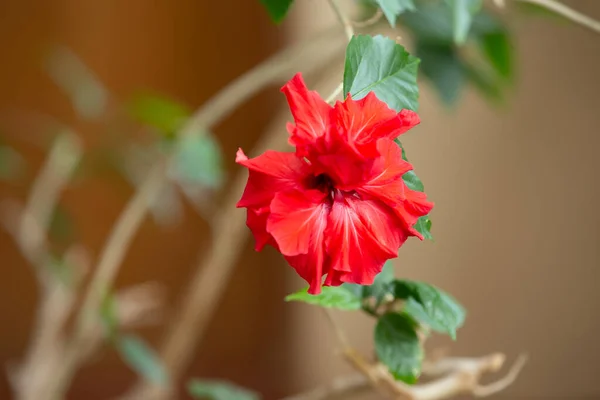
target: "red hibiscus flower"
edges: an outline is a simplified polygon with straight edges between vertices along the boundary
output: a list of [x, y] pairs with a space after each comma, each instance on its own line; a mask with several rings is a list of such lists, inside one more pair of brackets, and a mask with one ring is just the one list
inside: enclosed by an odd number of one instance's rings
[[243, 196], [236, 206], [247, 208], [247, 224], [256, 239], [256, 251], [269, 244], [279, 250], [299, 275], [309, 283], [309, 294], [320, 294], [322, 283], [327, 286], [336, 286], [345, 282], [369, 285], [381, 270], [385, 261], [396, 257], [399, 248], [409, 236], [423, 237], [413, 228], [418, 218], [429, 213], [433, 204], [427, 201], [424, 193], [411, 190], [403, 183], [402, 176], [413, 167], [401, 158], [401, 149], [393, 140], [420, 122], [417, 114], [407, 109], [397, 113], [371, 93], [357, 102], [350, 97], [330, 107], [315, 91], [308, 90], [299, 73], [282, 88], [287, 99], [296, 124], [288, 124], [289, 143], [296, 147], [296, 153], [269, 151], [251, 160], [239, 149], [235, 161], [249, 169], [249, 178]]

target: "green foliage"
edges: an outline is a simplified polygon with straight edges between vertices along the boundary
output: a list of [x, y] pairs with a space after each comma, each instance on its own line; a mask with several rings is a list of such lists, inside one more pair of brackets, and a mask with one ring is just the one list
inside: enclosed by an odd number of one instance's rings
[[392, 27], [395, 27], [396, 22], [399, 15], [406, 11], [414, 11], [415, 7], [414, 0], [373, 0], [381, 9], [386, 18], [389, 22]]
[[418, 107], [418, 100], [417, 73], [419, 62], [417, 58], [411, 55], [400, 45], [393, 40], [379, 35], [375, 36], [358, 35], [352, 38], [347, 48], [344, 73], [343, 88], [344, 95], [350, 93], [354, 99], [360, 99], [366, 96], [372, 90], [378, 98], [386, 103], [389, 107], [398, 111], [402, 109], [408, 109], [416, 111]]
[[321, 293], [317, 295], [312, 295], [307, 292], [308, 288], [303, 289], [295, 293], [286, 296], [285, 301], [297, 301], [329, 308], [335, 308], [343, 310], [357, 310], [361, 308], [361, 298], [351, 290], [349, 290], [344, 287], [333, 287], [325, 286], [321, 288]]
[[162, 386], [166, 385], [168, 381], [168, 377], [167, 373], [158, 357], [152, 349], [142, 339], [132, 335], [123, 335], [117, 338], [116, 343], [118, 351], [124, 362], [145, 379], [156, 385]]
[[156, 128], [164, 135], [168, 137], [173, 137], [191, 114], [191, 112], [188, 107], [171, 99], [157, 94], [149, 93], [145, 93], [134, 96], [130, 101], [127, 107], [131, 116], [140, 123]]
[[467, 82], [467, 77], [463, 63], [454, 47], [449, 44], [430, 43], [422, 40], [416, 43], [416, 52], [421, 60], [421, 70], [424, 76], [427, 77], [438, 91], [442, 101], [448, 105], [452, 105], [458, 98], [462, 89]]
[[273, 22], [277, 23], [281, 23], [286, 16], [294, 0], [260, 0], [263, 5], [267, 10]]
[[100, 310], [100, 319], [104, 328], [106, 336], [114, 342], [117, 340], [118, 330], [118, 325], [117, 306], [115, 297], [113, 292], [109, 292], [104, 295], [101, 305]]
[[240, 387], [229, 382], [217, 380], [192, 379], [187, 386], [188, 391], [191, 396], [196, 399], [217, 400], [259, 400], [260, 396], [256, 393], [247, 389]]
[[394, 294], [396, 299], [402, 299], [406, 301], [403, 311], [419, 322], [428, 326], [433, 330], [450, 335], [454, 340], [456, 337], [456, 330], [462, 326], [465, 320], [466, 312], [462, 306], [451, 296], [440, 289], [426, 283], [414, 281], [402, 280], [396, 280], [394, 283]]
[[468, 35], [474, 15], [481, 9], [482, 4], [482, 0], [446, 0], [452, 10], [453, 39], [456, 44], [464, 44]]
[[191, 183], [213, 188], [220, 186], [224, 178], [223, 164], [220, 147], [212, 135], [200, 131], [198, 134], [188, 135], [180, 139], [176, 144], [174, 160], [169, 172], [177, 180], [182, 184]]
[[376, 300], [376, 304], [379, 305], [384, 299], [387, 294], [390, 293], [390, 286], [394, 280], [394, 269], [391, 261], [388, 260], [384, 265], [382, 271], [376, 276], [372, 285], [363, 286], [362, 298], [372, 297]]
[[[421, 216], [418, 220], [414, 227], [418, 232], [422, 234], [425, 239], [433, 240], [433, 237], [431, 233], [431, 229], [432, 223], [429, 216]], [[422, 182], [415, 173], [413, 169], [404, 174], [402, 178], [409, 189], [422, 192], [424, 191], [424, 186]], [[394, 140], [400, 147], [402, 151], [402, 158], [408, 162], [405, 151], [399, 139]]]
[[424, 239], [433, 240], [433, 236], [431, 232], [432, 223], [428, 215], [419, 218], [414, 226], [414, 227], [417, 231], [423, 235]]
[[[501, 20], [470, 1], [459, 0], [443, 2], [419, 2], [416, 12], [402, 14], [401, 23], [413, 34], [416, 45], [414, 54], [421, 59], [421, 72], [437, 91], [443, 103], [449, 106], [457, 101], [466, 85], [470, 84], [488, 99], [496, 102], [502, 99], [505, 91], [514, 79], [514, 52], [509, 32]], [[468, 27], [466, 36], [456, 43], [455, 14], [462, 9], [462, 28]], [[465, 30], [458, 32], [463, 35]]]
[[16, 152], [13, 148], [6, 145], [0, 144], [0, 181], [11, 181], [21, 176], [24, 170], [25, 166], [24, 160], [20, 154]]
[[409, 384], [415, 383], [420, 373], [423, 356], [423, 351], [416, 331], [417, 325], [406, 315], [394, 313], [388, 313], [380, 317], [375, 328], [374, 338], [375, 342], [375, 350], [379, 361], [386, 365], [395, 378]]

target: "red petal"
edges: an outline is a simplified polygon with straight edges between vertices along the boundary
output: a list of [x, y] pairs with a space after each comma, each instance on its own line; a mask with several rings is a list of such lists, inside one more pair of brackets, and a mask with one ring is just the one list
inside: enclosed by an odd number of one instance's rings
[[281, 90], [285, 95], [296, 124], [295, 128], [292, 129], [288, 126], [291, 136], [289, 142], [295, 146], [303, 146], [315, 143], [318, 138], [324, 136], [329, 128], [330, 120], [330, 115], [332, 107], [324, 101], [316, 91], [309, 91], [304, 82], [301, 74], [298, 73], [287, 83], [283, 86]]
[[385, 261], [397, 256], [397, 250], [406, 239], [403, 225], [394, 214], [392, 209], [375, 200], [362, 200], [352, 196], [337, 195], [329, 215], [327, 235], [327, 252], [331, 258], [330, 275], [326, 282], [331, 285], [340, 282], [349, 282], [364, 285], [372, 284], [374, 278], [381, 270]]
[[406, 199], [402, 203], [395, 207], [396, 214], [403, 220], [409, 231], [412, 235], [416, 236], [423, 241], [423, 236], [415, 229], [413, 228], [419, 218], [422, 216], [428, 215], [432, 209], [434, 204], [431, 202], [427, 201], [427, 197], [425, 193], [412, 190], [407, 187], [404, 190]]
[[281, 252], [295, 269], [299, 275], [310, 284], [309, 293], [315, 294], [320, 292], [321, 281], [323, 274], [323, 265], [325, 261], [324, 246], [324, 234], [327, 223], [327, 217], [330, 207], [325, 201], [327, 195], [317, 190], [298, 191], [293, 190], [285, 192], [280, 192], [276, 194], [271, 204], [271, 213], [267, 222], [267, 230], [273, 237], [277, 243]]
[[402, 110], [399, 114], [388, 107], [386, 103], [377, 98], [373, 91], [359, 101], [353, 100], [349, 94], [345, 101], [336, 103], [334, 114], [334, 118], [338, 133], [343, 138], [352, 145], [355, 150], [366, 157], [376, 156], [376, 149], [375, 144], [377, 140], [383, 138], [394, 139], [411, 128], [419, 122], [417, 114], [408, 110]]
[[265, 208], [261, 209], [247, 209], [247, 220], [246, 224], [253, 234], [255, 241], [255, 250], [258, 251], [262, 250], [267, 243], [277, 248], [277, 244], [271, 235], [266, 230], [267, 220], [270, 214], [268, 209]]
[[405, 186], [401, 176], [412, 169], [412, 165], [402, 159], [402, 151], [400, 147], [390, 139], [382, 139], [377, 142], [377, 149], [380, 156], [375, 159], [371, 168], [370, 175], [367, 180], [357, 191], [372, 197], [376, 197], [390, 205], [394, 206], [405, 198], [404, 190]]
[[259, 156], [249, 160], [240, 148], [236, 156], [236, 162], [248, 168], [249, 172], [248, 182], [241, 199], [237, 204], [237, 207], [251, 207], [255, 208], [268, 207], [276, 192], [296, 188], [301, 188], [306, 178], [310, 172], [310, 167], [293, 153], [278, 152], [269, 150]]

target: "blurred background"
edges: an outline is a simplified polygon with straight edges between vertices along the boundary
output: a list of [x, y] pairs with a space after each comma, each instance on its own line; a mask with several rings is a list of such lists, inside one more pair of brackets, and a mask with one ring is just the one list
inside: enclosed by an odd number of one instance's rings
[[[600, 382], [596, 375], [599, 358], [600, 307], [600, 228], [599, 139], [600, 37], [583, 28], [559, 20], [510, 12], [506, 16], [514, 38], [516, 81], [500, 107], [489, 102], [469, 87], [450, 109], [441, 102], [435, 89], [427, 80], [421, 87], [421, 124], [404, 138], [405, 149], [436, 206], [432, 214], [434, 242], [409, 241], [396, 263], [396, 275], [431, 282], [453, 294], [468, 310], [467, 322], [454, 342], [433, 338], [428, 348], [448, 347], [453, 355], [476, 356], [498, 351], [507, 353], [510, 361], [524, 351], [530, 360], [517, 382], [494, 399], [600, 398]], [[48, 139], [68, 126], [82, 138], [86, 152], [93, 160], [63, 195], [53, 226], [53, 245], [59, 250], [75, 239], [96, 258], [113, 223], [133, 192], [132, 181], [108, 161], [120, 156], [118, 149], [149, 142], [136, 123], [124, 120], [123, 107], [138, 93], [157, 93], [195, 110], [226, 84], [289, 43], [295, 43], [335, 26], [335, 16], [318, 0], [297, 1], [283, 25], [273, 25], [258, 1], [213, 2], [30, 0], [0, 2], [0, 42], [4, 58], [0, 66], [0, 145], [15, 150], [10, 159], [20, 174], [0, 181], [0, 199], [25, 199], [33, 179], [46, 154]], [[248, 240], [216, 315], [185, 376], [223, 378], [263, 393], [265, 399], [273, 399], [323, 383], [350, 370], [335, 354], [335, 342], [319, 310], [303, 304], [283, 303], [283, 296], [304, 286], [272, 248], [257, 254]], [[117, 287], [156, 280], [165, 286], [167, 316], [171, 313], [195, 266], [199, 251], [211, 245], [209, 227], [189, 197], [165, 204], [171, 218], [147, 217], [128, 252], [117, 279]], [[21, 359], [29, 342], [38, 295], [31, 269], [7, 232], [0, 229], [0, 322], [0, 364], [7, 366]], [[239, 168], [233, 163], [236, 148], [251, 149], [284, 101], [277, 84], [256, 95], [215, 128], [213, 133], [223, 153], [223, 185], [207, 188], [204, 194], [222, 199]], [[74, 399], [105, 399], [121, 394], [136, 378], [110, 346], [106, 346], [79, 372], [68, 397]], [[56, 54], [75, 55], [92, 73], [99, 88], [93, 102], [78, 108], [60, 80], [67, 67], [53, 67]], [[354, 345], [371, 354], [373, 324], [366, 316], [338, 313]], [[322, 71], [307, 76], [308, 85], [325, 94], [342, 78], [343, 53]], [[600, 17], [600, 2], [593, 0], [565, 2], [596, 18]], [[165, 323], [137, 331], [152, 345], [158, 344]], [[11, 398], [7, 376], [0, 377], [0, 399]]]

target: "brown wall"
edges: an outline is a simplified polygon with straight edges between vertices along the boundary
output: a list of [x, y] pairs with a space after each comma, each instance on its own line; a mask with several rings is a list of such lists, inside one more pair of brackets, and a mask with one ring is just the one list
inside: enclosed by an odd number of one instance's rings
[[[271, 25], [258, 1], [216, 2], [185, 0], [175, 2], [135, 0], [131, 1], [16, 0], [0, 2], [0, 101], [2, 137], [19, 146], [35, 169], [41, 161], [42, 152], [24, 142], [48, 129], [39, 117], [29, 111], [51, 115], [79, 130], [91, 150], [107, 130], [102, 125], [78, 120], [66, 97], [42, 71], [43, 56], [50, 45], [63, 44], [75, 51], [96, 73], [116, 99], [125, 98], [134, 91], [148, 88], [181, 100], [193, 107], [198, 106], [228, 82], [272, 53], [282, 37], [282, 30]], [[221, 305], [221, 309], [188, 375], [227, 378], [264, 392], [268, 396], [280, 395], [286, 386], [288, 358], [283, 351], [286, 325], [282, 313], [284, 289], [279, 284], [284, 270], [268, 260], [279, 259], [272, 253], [258, 256], [248, 247], [244, 264], [238, 269]], [[170, 302], [175, 299], [186, 283], [200, 247], [209, 245], [206, 226], [194, 212], [187, 210], [182, 226], [164, 230], [148, 220], [134, 242], [118, 281], [119, 286], [150, 280], [165, 282]], [[35, 305], [35, 287], [30, 270], [4, 231], [0, 231], [0, 267], [4, 277], [0, 282], [0, 364], [19, 360], [26, 346]], [[67, 193], [63, 202], [74, 218], [79, 240], [96, 255], [131, 191], [123, 181], [113, 176], [103, 176], [82, 182]], [[277, 92], [271, 91], [245, 106], [217, 130], [226, 156], [227, 168], [233, 168], [233, 155], [238, 146], [249, 148], [270, 116], [268, 111]], [[78, 378], [70, 397], [76, 399], [104, 398], [119, 393], [133, 377], [110, 349], [105, 349]], [[25, 184], [0, 185], [0, 197], [16, 196], [21, 198], [27, 193]], [[145, 336], [155, 344], [161, 331], [157, 328], [144, 331]], [[8, 398], [8, 385], [1, 373], [0, 399]], [[271, 379], [275, 372], [281, 375], [277, 380]]]
[[[599, 148], [600, 104], [600, 36], [584, 29], [547, 20], [518, 17], [513, 19], [517, 42], [519, 80], [508, 106], [500, 110], [493, 109], [474, 93], [469, 92], [455, 112], [443, 110], [432, 91], [424, 86], [421, 97], [421, 126], [408, 134], [404, 141], [410, 158], [436, 206], [432, 214], [435, 243], [411, 242], [400, 252], [396, 275], [432, 282], [454, 294], [465, 304], [469, 312], [466, 325], [459, 333], [457, 343], [435, 339], [431, 348], [450, 345], [453, 355], [477, 356], [497, 351], [506, 352], [511, 362], [520, 352], [528, 352], [530, 360], [519, 381], [496, 399], [600, 398], [600, 381], [597, 376], [600, 353], [600, 290], [600, 213]], [[309, 307], [294, 304], [300, 361], [297, 367], [299, 387], [309, 387], [350, 370], [333, 353], [334, 340], [321, 313]], [[372, 325], [368, 318], [340, 313], [353, 343], [370, 354]], [[317, 19], [320, 26], [335, 22], [329, 13], [315, 14], [307, 4], [296, 24]], [[574, 7], [600, 18], [600, 1], [570, 1]], [[294, 280], [290, 287], [297, 287], [301, 284]]]

